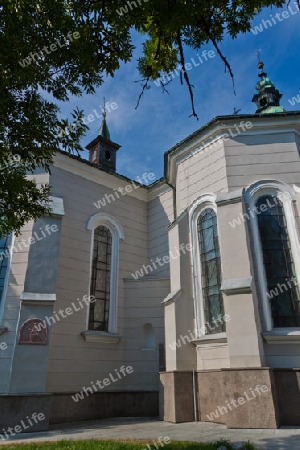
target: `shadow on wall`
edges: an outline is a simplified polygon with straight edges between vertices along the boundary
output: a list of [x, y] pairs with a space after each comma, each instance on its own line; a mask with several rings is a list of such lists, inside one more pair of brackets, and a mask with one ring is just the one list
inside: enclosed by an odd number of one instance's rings
[[142, 332], [142, 345], [141, 349], [144, 350], [156, 350], [156, 335], [155, 331], [153, 327], [150, 323], [146, 323], [143, 327]]
[[300, 426], [300, 369], [273, 369], [277, 397], [279, 416], [279, 426]]

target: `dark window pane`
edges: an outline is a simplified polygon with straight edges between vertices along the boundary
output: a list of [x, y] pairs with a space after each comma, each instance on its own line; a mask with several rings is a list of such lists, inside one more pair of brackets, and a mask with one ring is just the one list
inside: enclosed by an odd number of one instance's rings
[[[260, 212], [258, 216], [258, 224], [263, 254], [263, 258], [267, 281], [268, 297], [270, 300], [271, 311], [274, 327], [300, 327], [300, 302], [299, 290], [292, 256], [291, 247], [286, 224], [286, 220], [281, 202], [277, 197], [267, 196], [263, 196], [258, 199], [256, 206]], [[263, 213], [260, 209], [262, 204], [268, 207]]]
[[[225, 331], [225, 324], [220, 322], [220, 318], [224, 316], [222, 296], [220, 292], [221, 278], [221, 267], [217, 226], [217, 218], [213, 209], [208, 208], [201, 213], [198, 220], [198, 233], [200, 250], [201, 272], [201, 278], [203, 301], [205, 320], [209, 325], [211, 330], [208, 329], [208, 335]], [[219, 320], [219, 322], [214, 323], [214, 320]]]
[[9, 238], [7, 237], [1, 237], [0, 240], [0, 301], [1, 303], [3, 293], [6, 276], [7, 268], [8, 268], [9, 254], [8, 242]]
[[105, 226], [98, 226], [94, 232], [94, 241], [92, 267], [91, 282], [90, 295], [95, 297], [96, 301], [90, 304], [89, 329], [103, 331], [108, 331], [109, 308], [110, 296], [111, 255], [111, 247], [112, 239], [110, 231]]

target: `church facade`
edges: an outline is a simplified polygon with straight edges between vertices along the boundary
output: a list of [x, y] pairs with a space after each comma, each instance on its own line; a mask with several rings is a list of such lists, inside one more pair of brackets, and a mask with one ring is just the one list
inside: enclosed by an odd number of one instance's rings
[[26, 225], [21, 235], [2, 238], [0, 242], [0, 407], [5, 412], [0, 420], [3, 429], [17, 425], [35, 413], [44, 415], [44, 419], [33, 423], [26, 432], [47, 429], [49, 424], [116, 416], [154, 416], [159, 413], [162, 420], [174, 422], [207, 421], [223, 423], [232, 428], [276, 428], [280, 425], [300, 425], [300, 293], [298, 285], [300, 273], [299, 211], [300, 207], [300, 111], [286, 112], [280, 105], [280, 94], [267, 76], [260, 62], [260, 77], [253, 100], [258, 106], [255, 114], [217, 117], [165, 153], [165, 173], [163, 178], [153, 182], [153, 173], [144, 173], [137, 182], [115, 173], [118, 145], [112, 141], [104, 118], [99, 134], [88, 146], [89, 161], [60, 152], [56, 155], [51, 174], [39, 173], [32, 175], [39, 183], [49, 183], [52, 188], [52, 215]]

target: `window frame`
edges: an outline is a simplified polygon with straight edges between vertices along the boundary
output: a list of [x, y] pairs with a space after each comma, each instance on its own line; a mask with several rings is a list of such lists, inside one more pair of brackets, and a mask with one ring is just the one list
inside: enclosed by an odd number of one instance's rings
[[[286, 221], [287, 229], [290, 241], [292, 254], [295, 270], [296, 277], [300, 277], [300, 247], [299, 234], [297, 229], [294, 206], [294, 203], [296, 199], [295, 192], [290, 186], [282, 182], [275, 180], [262, 180], [251, 185], [246, 189], [244, 195], [247, 212], [254, 210], [257, 200], [261, 197], [270, 195], [277, 198], [281, 201]], [[273, 324], [270, 302], [267, 296], [268, 289], [263, 257], [263, 253], [258, 223], [258, 218], [256, 213], [254, 214], [249, 214], [249, 229], [253, 244], [253, 256], [255, 260], [257, 268], [256, 273], [259, 298], [261, 302], [263, 331], [268, 332], [274, 330], [281, 332], [285, 329], [288, 330], [300, 330], [298, 327], [274, 327]]]
[[86, 329], [90, 332], [102, 334], [117, 334], [117, 319], [118, 297], [118, 283], [119, 261], [119, 241], [124, 239], [124, 234], [123, 229], [119, 222], [116, 219], [109, 215], [104, 213], [97, 213], [90, 217], [87, 223], [87, 229], [91, 231], [90, 263], [88, 290], [89, 296], [90, 294], [92, 271], [94, 244], [94, 231], [99, 226], [103, 226], [110, 230], [112, 240], [111, 247], [111, 261], [110, 284], [109, 314], [108, 323], [108, 331], [89, 330], [89, 326], [90, 304], [88, 307], [86, 323]]
[[[217, 218], [218, 237], [219, 243], [221, 267], [221, 281], [222, 279], [222, 262], [220, 245], [217, 210], [216, 200], [216, 196], [212, 194], [206, 194], [198, 199], [192, 206], [189, 212], [190, 232], [192, 245], [191, 260], [193, 275], [193, 295], [194, 303], [195, 321], [196, 339], [204, 339], [214, 340], [226, 337], [226, 332], [221, 332], [213, 334], [204, 334], [200, 332], [205, 326], [206, 321], [205, 318], [201, 273], [202, 273], [201, 261], [198, 228], [198, 220], [202, 212], [206, 209], [213, 209]], [[220, 292], [224, 309], [224, 303], [223, 294], [221, 291], [221, 284], [220, 287]]]
[[15, 234], [13, 233], [8, 236], [8, 240], [7, 247], [9, 251], [9, 255], [7, 264], [7, 268], [5, 276], [3, 289], [2, 294], [1, 296], [0, 294], [0, 325], [3, 318], [4, 311], [5, 305], [5, 301], [7, 293], [11, 268], [12, 259], [14, 242], [15, 238]]

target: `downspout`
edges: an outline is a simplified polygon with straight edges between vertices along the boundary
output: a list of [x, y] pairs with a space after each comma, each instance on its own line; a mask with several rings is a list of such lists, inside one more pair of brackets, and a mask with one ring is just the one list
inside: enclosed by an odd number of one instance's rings
[[167, 178], [166, 180], [166, 184], [172, 188], [173, 192], [173, 221], [175, 221], [177, 217], [177, 213], [176, 198], [176, 188], [167, 181]]
[[196, 375], [195, 370], [193, 365], [193, 397], [194, 415], [194, 421], [196, 422], [198, 421], [197, 410], [197, 401], [196, 384]]
[[168, 178], [169, 178], [168, 176], [169, 162], [168, 153], [165, 153], [164, 158], [164, 175], [165, 181], [168, 186], [170, 186], [173, 191], [173, 221], [175, 221], [177, 217], [176, 195], [176, 187], [169, 183]]

